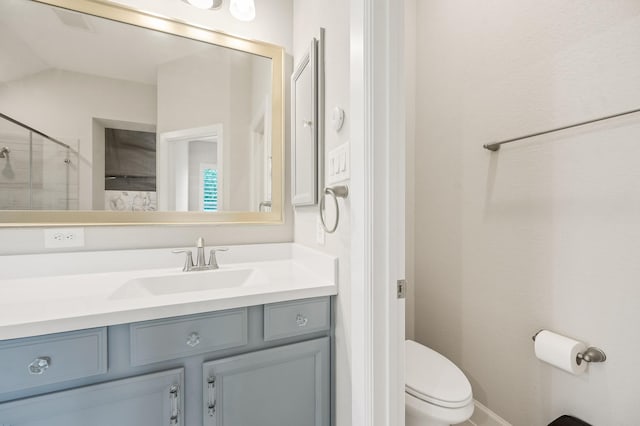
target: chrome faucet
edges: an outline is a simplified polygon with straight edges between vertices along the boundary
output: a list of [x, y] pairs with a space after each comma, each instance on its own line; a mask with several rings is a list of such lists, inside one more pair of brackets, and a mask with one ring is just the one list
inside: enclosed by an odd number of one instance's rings
[[216, 257], [216, 252], [221, 251], [227, 251], [229, 248], [217, 248], [211, 249], [210, 254], [209, 261], [205, 262], [205, 244], [204, 239], [201, 237], [197, 239], [196, 243], [197, 253], [195, 266], [193, 260], [192, 251], [183, 249], [173, 250], [172, 253], [186, 253], [185, 263], [183, 269], [184, 272], [195, 271], [212, 270], [219, 269]]
[[200, 237], [199, 237], [196, 242], [197, 250], [196, 262], [195, 269], [197, 270], [206, 269], [207, 264], [205, 262], [205, 257], [204, 253], [205, 247], [204, 238]]

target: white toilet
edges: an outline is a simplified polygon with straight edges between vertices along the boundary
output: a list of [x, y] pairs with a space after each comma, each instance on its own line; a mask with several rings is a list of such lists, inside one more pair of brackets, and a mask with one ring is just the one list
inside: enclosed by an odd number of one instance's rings
[[464, 422], [470, 418], [474, 410], [474, 404], [471, 386], [465, 375], [458, 367], [445, 357], [429, 348], [411, 340], [405, 340], [405, 347], [405, 400], [406, 426], [448, 426]]

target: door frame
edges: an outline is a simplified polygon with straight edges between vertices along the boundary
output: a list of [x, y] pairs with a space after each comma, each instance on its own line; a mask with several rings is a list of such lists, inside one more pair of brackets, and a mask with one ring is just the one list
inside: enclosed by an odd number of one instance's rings
[[367, 426], [404, 426], [404, 300], [397, 297], [397, 280], [404, 279], [405, 185], [405, 102], [403, 76], [404, 70], [404, 0], [350, 0], [350, 41], [351, 163], [351, 283], [352, 425]]
[[218, 202], [218, 207], [221, 211], [228, 202], [229, 192], [227, 188], [228, 184], [224, 174], [224, 167], [227, 162], [225, 156], [229, 152], [224, 145], [223, 130], [223, 125], [220, 123], [213, 125], [163, 132], [158, 135], [157, 153], [158, 155], [156, 167], [158, 203], [158, 211], [176, 210], [174, 205], [170, 210], [169, 195], [176, 195], [172, 191], [172, 184], [171, 180], [174, 176], [173, 161], [171, 157], [171, 151], [180, 144], [184, 145], [184, 149], [188, 152], [188, 143], [193, 140], [203, 140], [217, 144], [216, 164], [218, 172], [218, 184], [220, 196]]

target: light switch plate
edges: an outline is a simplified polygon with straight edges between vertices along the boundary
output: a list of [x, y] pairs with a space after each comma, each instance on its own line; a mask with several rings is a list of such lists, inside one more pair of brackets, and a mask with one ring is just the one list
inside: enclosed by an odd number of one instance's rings
[[327, 183], [332, 184], [343, 181], [348, 180], [350, 176], [349, 151], [349, 143], [347, 141], [329, 152], [328, 158]]

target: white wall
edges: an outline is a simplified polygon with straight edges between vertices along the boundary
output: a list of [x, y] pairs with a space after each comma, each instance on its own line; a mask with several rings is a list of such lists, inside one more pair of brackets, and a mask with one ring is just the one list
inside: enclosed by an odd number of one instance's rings
[[[349, 21], [348, 8], [345, 3], [335, 0], [321, 2], [305, 0], [294, 0], [294, 63], [298, 63], [308, 48], [313, 37], [319, 38], [319, 27], [326, 27], [325, 70], [325, 156], [332, 149], [348, 140], [350, 115], [349, 110]], [[341, 200], [340, 222], [338, 230], [333, 234], [326, 235], [326, 242], [323, 246], [316, 243], [316, 223], [318, 215], [318, 206], [295, 208], [295, 241], [335, 255], [339, 257], [339, 295], [336, 308], [336, 410], [337, 426], [351, 425], [351, 390], [350, 323], [350, 285], [349, 281], [350, 235], [350, 205], [348, 200]], [[331, 111], [337, 105], [346, 111], [345, 125], [338, 134], [331, 128]], [[332, 203], [327, 203], [329, 210]]]
[[[417, 2], [417, 74], [415, 171], [416, 338], [455, 361], [470, 378], [477, 399], [515, 425], [544, 425], [566, 412], [595, 425], [638, 425], [637, 403], [640, 374], [635, 367], [640, 340], [636, 325], [640, 304], [640, 174], [638, 167], [640, 123], [638, 115], [509, 145], [496, 154], [482, 149], [484, 143], [640, 107], [640, 3], [636, 0], [559, 1], [539, 0], [472, 2], [460, 0]], [[534, 357], [531, 337], [539, 328], [548, 328], [603, 348], [610, 358], [604, 364], [590, 366], [589, 374], [576, 377], [542, 363]]]
[[230, 110], [233, 124], [231, 128], [231, 144], [226, 147], [230, 155], [230, 184], [233, 195], [230, 199], [229, 210], [238, 211], [257, 211], [257, 206], [251, 204], [251, 174], [248, 170], [251, 166], [251, 142], [252, 98], [250, 91], [253, 83], [251, 60], [249, 56], [236, 54], [231, 56], [231, 80], [230, 85], [233, 95], [230, 100]]
[[269, 60], [262, 57], [260, 57], [253, 55], [250, 63], [252, 79], [250, 92], [252, 96], [251, 103], [251, 118], [254, 119], [260, 114], [264, 113], [266, 95], [271, 93], [271, 64]]
[[250, 195], [252, 210], [259, 210], [261, 202], [270, 201], [272, 197], [271, 170], [271, 129], [271, 111], [269, 107], [272, 98], [270, 89], [271, 65], [265, 58], [254, 56], [251, 63], [252, 74], [251, 103], [251, 169], [251, 187]]
[[[288, 241], [293, 240], [292, 214], [290, 208], [285, 208], [285, 223], [281, 225], [172, 226], [168, 227], [146, 226], [114, 227], [90, 227], [85, 230], [85, 249], [98, 249], [177, 246], [194, 244], [197, 237], [202, 236], [211, 244], [250, 243]], [[267, 2], [258, 2], [256, 20], [251, 23], [243, 23], [232, 18], [225, 7], [220, 11], [200, 11], [180, 1], [172, 0], [122, 0], [118, 2], [127, 6], [207, 27], [216, 29], [242, 37], [266, 41], [285, 47], [287, 53], [292, 51], [292, 14], [293, 9], [291, 0], [275, 0]], [[0, 253], [44, 252], [43, 232], [39, 229], [0, 229]], [[285, 205], [289, 205], [289, 192], [287, 187]]]
[[233, 70], [230, 65], [231, 59], [231, 51], [224, 49], [211, 48], [202, 52], [177, 59], [159, 66], [157, 79], [158, 93], [158, 133], [188, 129], [222, 123], [223, 131], [228, 130], [231, 126], [230, 100], [232, 96], [229, 81]]
[[405, 107], [406, 130], [405, 153], [405, 204], [405, 277], [407, 282], [405, 312], [405, 338], [410, 339], [415, 339], [415, 289], [416, 285], [415, 272], [415, 199], [412, 195], [415, 191], [415, 147], [416, 113], [415, 109], [416, 97], [416, 33], [417, 29], [416, 14], [416, 5], [418, 0], [405, 0], [405, 13], [404, 20], [405, 32], [404, 36], [405, 42]]

